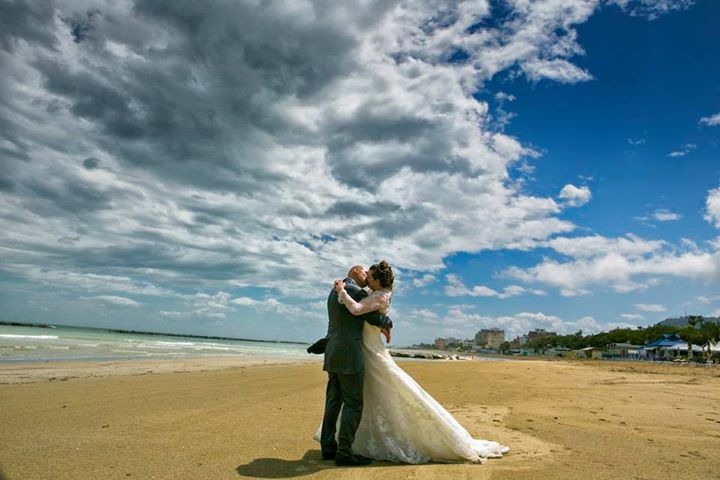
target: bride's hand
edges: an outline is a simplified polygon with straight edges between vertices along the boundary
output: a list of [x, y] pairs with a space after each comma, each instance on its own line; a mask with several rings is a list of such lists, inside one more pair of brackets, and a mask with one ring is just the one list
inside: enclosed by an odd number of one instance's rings
[[382, 333], [386, 340], [386, 342], [388, 345], [391, 341], [391, 330], [387, 329], [381, 329], [381, 333]]
[[334, 287], [335, 291], [339, 293], [339, 292], [345, 288], [345, 284], [343, 280], [335, 280], [334, 285]]

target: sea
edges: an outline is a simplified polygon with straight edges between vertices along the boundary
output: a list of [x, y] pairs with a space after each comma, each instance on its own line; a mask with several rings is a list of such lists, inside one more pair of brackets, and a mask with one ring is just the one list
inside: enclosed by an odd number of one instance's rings
[[50, 327], [0, 325], [0, 363], [74, 360], [78, 361], [100, 361], [151, 358], [165, 359], [199, 357], [245, 357], [249, 359], [288, 360], [306, 360], [314, 356], [306, 353], [307, 344], [221, 339], [223, 340], [158, 334], [122, 333], [109, 330], [58, 325]]

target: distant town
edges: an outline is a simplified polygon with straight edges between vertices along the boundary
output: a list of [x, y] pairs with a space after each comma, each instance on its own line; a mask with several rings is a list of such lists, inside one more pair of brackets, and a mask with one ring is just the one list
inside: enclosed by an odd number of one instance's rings
[[453, 337], [436, 338], [433, 344], [413, 344], [412, 349], [436, 350], [456, 354], [501, 354], [505, 355], [562, 357], [574, 359], [628, 359], [662, 361], [694, 361], [710, 363], [720, 363], [720, 317], [690, 316], [667, 319], [653, 326], [618, 329], [584, 336], [581, 331], [568, 335], [560, 335], [556, 332], [537, 328], [507, 341], [503, 328], [480, 329], [473, 338], [462, 339]]

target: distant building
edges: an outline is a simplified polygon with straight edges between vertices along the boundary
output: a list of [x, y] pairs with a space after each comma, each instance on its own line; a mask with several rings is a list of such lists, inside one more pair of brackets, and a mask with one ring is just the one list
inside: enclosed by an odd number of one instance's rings
[[473, 347], [475, 343], [474, 339], [464, 339], [462, 342], [462, 346], [466, 348], [471, 348]]
[[637, 345], [633, 345], [629, 343], [611, 343], [606, 346], [606, 355], [610, 358], [639, 358], [640, 352], [643, 346]]
[[446, 350], [447, 348], [447, 344], [445, 339], [443, 338], [436, 338], [435, 342], [434, 343], [434, 348], [438, 350]]
[[448, 348], [456, 348], [462, 344], [462, 342], [460, 339], [453, 337], [447, 337], [445, 340]]
[[557, 336], [556, 332], [548, 331], [541, 329], [535, 329], [537, 330], [530, 331], [527, 336], [529, 343], [540, 338], [548, 337]]
[[528, 337], [527, 335], [523, 335], [521, 336], [517, 336], [511, 341], [510, 342], [511, 348], [518, 348], [528, 343]]
[[505, 340], [504, 330], [495, 328], [491, 329], [483, 329], [476, 333], [475, 340], [475, 345], [482, 348], [498, 350], [500, 346]]
[[693, 344], [689, 345], [686, 341], [674, 334], [663, 334], [663, 337], [642, 347], [640, 351], [640, 355], [645, 358], [652, 360], [671, 360], [677, 358], [682, 355], [687, 355], [690, 348], [693, 352], [702, 353], [702, 347]]
[[603, 355], [603, 349], [599, 347], [587, 347], [575, 351], [578, 352], [578, 358], [595, 359], [602, 359]]

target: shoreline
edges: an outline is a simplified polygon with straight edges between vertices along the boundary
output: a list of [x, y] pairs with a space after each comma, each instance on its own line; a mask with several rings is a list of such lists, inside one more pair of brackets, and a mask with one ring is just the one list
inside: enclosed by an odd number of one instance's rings
[[250, 357], [208, 356], [209, 357], [159, 358], [126, 358], [103, 361], [99, 360], [63, 360], [0, 362], [0, 385], [7, 384], [34, 383], [48, 381], [65, 381], [72, 378], [122, 376], [132, 376], [165, 373], [181, 373], [225, 370], [250, 366], [288, 366], [309, 364], [322, 361], [318, 358], [298, 359], [274, 359], [259, 357]]
[[208, 340], [216, 340], [260, 343], [302, 345], [310, 345], [310, 343], [301, 341], [281, 340], [267, 340], [221, 336], [214, 336], [195, 334], [171, 333], [113, 328], [82, 326], [60, 324], [30, 323], [0, 321], [0, 326], [7, 326], [37, 328], [50, 329], [78, 329], [100, 331], [110, 333], [156, 336], [187, 338], [192, 338]]
[[[182, 373], [227, 370], [252, 366], [294, 366], [312, 364], [322, 364], [323, 355], [309, 355], [305, 358], [272, 358], [264, 357], [220, 355], [218, 356], [190, 356], [170, 358], [164, 357], [126, 357], [107, 359], [67, 359], [0, 361], [0, 385], [61, 381], [65, 381], [73, 378], [147, 375], [152, 374]], [[466, 356], [457, 359], [449, 358], [440, 359], [426, 358], [417, 358], [393, 355], [393, 359], [400, 364], [423, 364], [500, 363], [549, 363], [593, 367], [601, 369], [672, 373], [700, 371], [712, 371], [720, 365], [710, 364], [629, 360], [609, 360], [573, 359], [534, 357]]]

